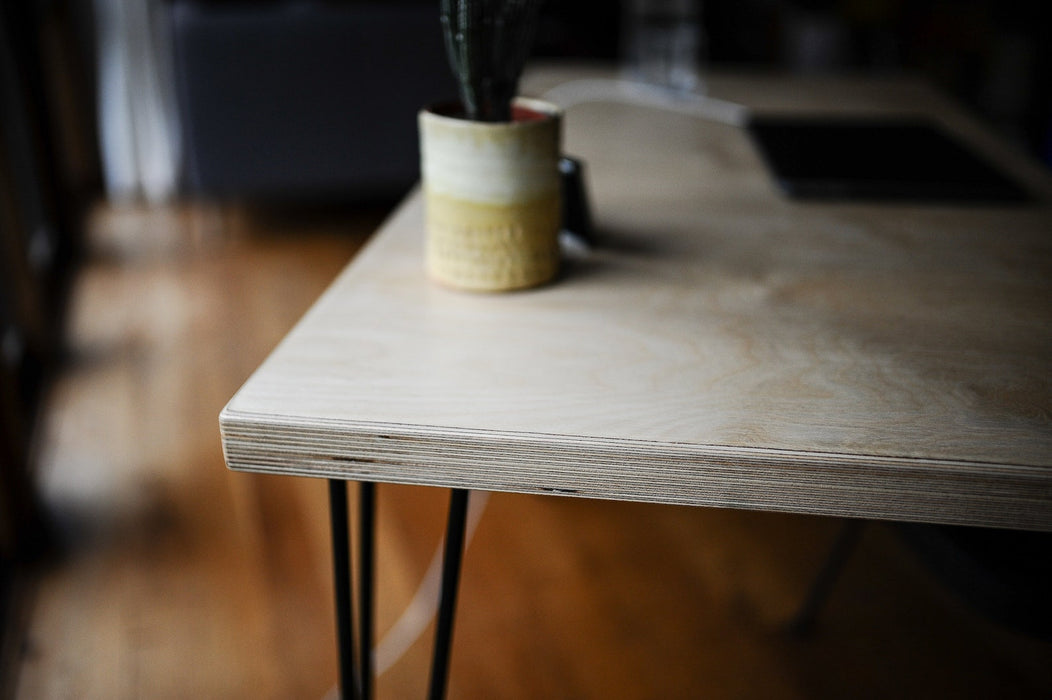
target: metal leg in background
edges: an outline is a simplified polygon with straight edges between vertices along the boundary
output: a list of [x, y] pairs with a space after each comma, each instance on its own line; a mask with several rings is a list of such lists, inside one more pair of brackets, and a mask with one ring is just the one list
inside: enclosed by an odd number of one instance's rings
[[329, 482], [330, 517], [333, 559], [335, 604], [339, 669], [339, 687], [343, 698], [358, 698], [358, 683], [355, 677], [351, 588], [351, 566], [346, 481], [331, 478]]
[[813, 631], [817, 619], [848, 559], [856, 547], [867, 521], [850, 519], [845, 521], [832, 546], [826, 560], [809, 590], [806, 599], [797, 613], [787, 626], [790, 633], [797, 636], [806, 636]]
[[439, 610], [436, 630], [428, 697], [432, 700], [442, 700], [446, 690], [457, 592], [464, 542], [467, 506], [469, 491], [461, 489], [454, 489], [451, 494], [450, 505], [446, 535]]
[[374, 568], [375, 518], [375, 484], [371, 482], [361, 482], [359, 486], [359, 567], [358, 572], [359, 598], [359, 635], [358, 640], [360, 656], [359, 666], [360, 678], [360, 695], [363, 700], [370, 700], [372, 693], [372, 679], [373, 673], [372, 648]]

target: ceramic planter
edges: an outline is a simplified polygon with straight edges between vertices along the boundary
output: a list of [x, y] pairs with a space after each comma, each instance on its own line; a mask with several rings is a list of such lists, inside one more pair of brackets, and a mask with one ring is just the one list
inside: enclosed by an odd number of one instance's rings
[[559, 269], [560, 183], [558, 164], [561, 148], [561, 114], [555, 106], [539, 101], [520, 98], [514, 102], [513, 121], [505, 123], [473, 122], [453, 115], [450, 110], [437, 107], [422, 111], [419, 116], [422, 174], [427, 214], [426, 260], [429, 275], [443, 285], [470, 291], [506, 291], [540, 285], [552, 279]]

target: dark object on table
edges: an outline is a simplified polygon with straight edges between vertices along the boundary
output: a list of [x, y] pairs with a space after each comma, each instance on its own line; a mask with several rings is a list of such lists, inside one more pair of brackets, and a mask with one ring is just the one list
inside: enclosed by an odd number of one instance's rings
[[561, 178], [562, 200], [561, 228], [563, 232], [575, 237], [583, 244], [590, 245], [595, 244], [591, 213], [584, 173], [584, 163], [579, 159], [565, 155], [559, 162], [559, 169]]
[[1030, 197], [1022, 188], [934, 123], [916, 119], [870, 119], [806, 116], [802, 117], [758, 117], [751, 120], [748, 129], [780, 187], [792, 198], [817, 200], [883, 200], [988, 203], [1029, 201]]

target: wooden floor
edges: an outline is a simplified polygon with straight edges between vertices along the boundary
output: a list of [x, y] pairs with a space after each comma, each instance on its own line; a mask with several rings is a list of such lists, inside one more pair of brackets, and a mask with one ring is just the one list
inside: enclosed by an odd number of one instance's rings
[[[216, 418], [225, 402], [381, 220], [377, 210], [310, 215], [198, 206], [148, 210], [99, 207], [90, 220], [90, 257], [75, 285], [69, 324], [69, 367], [54, 387], [41, 433], [40, 453], [45, 495], [63, 535], [64, 554], [38, 576], [27, 604], [24, 649], [19, 676], [11, 682], [17, 698], [324, 698], [336, 680], [325, 482], [230, 473], [223, 465]], [[452, 698], [635, 698], [1052, 697], [1052, 647], [992, 626], [941, 589], [884, 526], [870, 526], [835, 590], [814, 636], [801, 640], [783, 632], [839, 529], [840, 522], [823, 518], [497, 494], [490, 499], [464, 563], [450, 684]], [[377, 634], [388, 629], [411, 599], [438, 543], [448, 494], [423, 488], [380, 486]], [[377, 683], [381, 698], [422, 697], [425, 690], [431, 628]]]

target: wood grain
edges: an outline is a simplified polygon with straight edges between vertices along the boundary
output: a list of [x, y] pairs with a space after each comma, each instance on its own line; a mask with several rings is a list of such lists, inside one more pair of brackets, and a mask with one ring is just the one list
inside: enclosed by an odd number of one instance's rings
[[[237, 470], [602, 498], [1052, 530], [1052, 209], [1047, 202], [1017, 207], [793, 203], [777, 194], [744, 131], [672, 111], [607, 101], [571, 107], [566, 116], [566, 149], [585, 159], [601, 241], [592, 251], [569, 259], [557, 284], [524, 294], [477, 296], [440, 289], [422, 275], [422, 206], [415, 193], [223, 410], [220, 421], [227, 464]], [[937, 97], [914, 84], [863, 82], [770, 89], [771, 81], [737, 78], [713, 83], [729, 96], [776, 109], [830, 106], [841, 111], [927, 111], [966, 137], [978, 129]], [[1047, 178], [1021, 167], [1016, 173], [1039, 196], [1051, 191]]]
[[[20, 673], [0, 683], [21, 700], [76, 698], [323, 698], [336, 678], [326, 491], [324, 481], [226, 471], [214, 419], [229, 397], [322, 290], [377, 221], [355, 215], [319, 222], [195, 206], [152, 210], [97, 209], [90, 226], [94, 254], [77, 278], [68, 334], [71, 357], [48, 402], [40, 445], [48, 506], [65, 538], [64, 554], [38, 576], [22, 644]], [[868, 528], [810, 639], [783, 633], [841, 524], [835, 518], [494, 493], [465, 557], [452, 664], [450, 698], [748, 698], [786, 700], [856, 697], [1045, 698], [1052, 694], [1050, 646], [994, 626], [942, 590], [884, 527]], [[415, 591], [441, 537], [448, 494], [442, 489], [384, 484], [378, 488], [377, 636], [389, 630]], [[377, 683], [378, 699], [425, 697], [431, 629]]]

